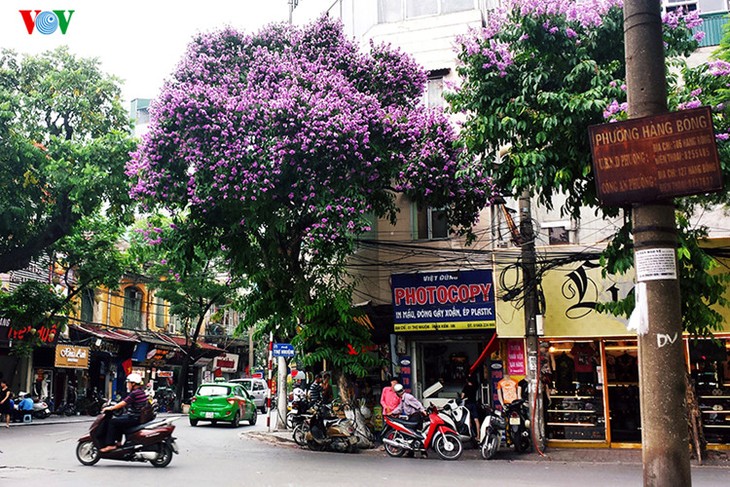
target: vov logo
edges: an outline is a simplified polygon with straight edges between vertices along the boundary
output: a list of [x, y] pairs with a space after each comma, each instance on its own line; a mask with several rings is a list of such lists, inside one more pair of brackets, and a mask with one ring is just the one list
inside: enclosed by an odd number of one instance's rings
[[24, 22], [29, 35], [33, 35], [34, 29], [41, 34], [48, 35], [53, 34], [56, 30], [60, 28], [61, 33], [65, 35], [72, 16], [75, 10], [54, 10], [50, 11], [32, 10], [19, 10]]

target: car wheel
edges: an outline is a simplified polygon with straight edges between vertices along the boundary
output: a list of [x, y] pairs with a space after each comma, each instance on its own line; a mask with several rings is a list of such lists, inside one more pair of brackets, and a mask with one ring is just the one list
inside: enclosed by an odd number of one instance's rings
[[238, 428], [240, 425], [240, 411], [236, 411], [236, 412], [232, 421], [231, 424], [234, 428]]
[[217, 420], [211, 420], [211, 425], [217, 425]]
[[150, 462], [154, 467], [161, 468], [166, 467], [171, 462], [173, 454], [172, 448], [166, 443], [162, 443], [159, 449], [157, 458], [153, 460], [150, 460]]
[[189, 418], [190, 425], [194, 427], [198, 425], [199, 419]]
[[86, 441], [78, 443], [76, 451], [77, 458], [83, 465], [90, 466], [96, 464], [100, 458], [100, 454], [98, 450], [92, 441]]
[[252, 415], [250, 419], [249, 420], [249, 425], [253, 426], [254, 425], [255, 425], [257, 421], [258, 411], [254, 408], [252, 412]]

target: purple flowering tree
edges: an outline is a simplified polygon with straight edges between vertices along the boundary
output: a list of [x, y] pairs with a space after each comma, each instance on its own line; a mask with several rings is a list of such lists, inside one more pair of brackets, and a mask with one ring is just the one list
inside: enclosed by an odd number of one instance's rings
[[[464, 37], [459, 46], [461, 86], [448, 97], [454, 109], [466, 113], [466, 119], [461, 136], [471, 154], [487, 154], [486, 160], [492, 160], [506, 143], [511, 146], [501, 164], [492, 166], [494, 182], [505, 194], [518, 195], [527, 190], [545, 207], [552, 208], [553, 196], [564, 193], [567, 197], [560, 211], [578, 218], [582, 207], [593, 207], [608, 217], [619, 214], [618, 207], [601, 207], [597, 199], [588, 134], [588, 126], [626, 117], [625, 68], [622, 0], [509, 0], [503, 9], [494, 13], [485, 27]], [[702, 35], [691, 30], [702, 22], [696, 12], [675, 11], [663, 17], [667, 64], [676, 67], [668, 74], [670, 110], [696, 106], [702, 92], [716, 109], [724, 168], [727, 174], [727, 148], [722, 142], [728, 132], [725, 105], [711, 97], [722, 94], [720, 85], [730, 80], [714, 80], [706, 74], [719, 68], [711, 65], [695, 71], [686, 68], [685, 58], [698, 48]], [[708, 272], [717, 264], [698, 244], [707, 231], [689, 226], [692, 200], [685, 198], [678, 213], [681, 247], [678, 253], [680, 265], [684, 324], [688, 331], [704, 334], [721, 323], [721, 316], [705, 303], [726, 304], [722, 294], [728, 278]], [[630, 222], [614, 236], [604, 255], [607, 271], [622, 274], [633, 266]], [[632, 295], [623, 302], [601, 304], [603, 310], [626, 315], [635, 307]], [[726, 200], [727, 194], [714, 197]]]
[[286, 340], [296, 332], [299, 345], [312, 361], [325, 358], [345, 370], [360, 372], [363, 354], [349, 354], [369, 343], [368, 333], [351, 319], [350, 298], [351, 281], [346, 278], [345, 259], [354, 251], [357, 238], [369, 230], [373, 217], [397, 218], [394, 194], [402, 192], [419, 204], [444, 208], [455, 232], [468, 235], [480, 209], [487, 205], [492, 194], [491, 184], [478, 165], [468, 162], [456, 148], [454, 129], [442, 112], [426, 109], [420, 101], [426, 81], [425, 72], [408, 57], [390, 47], [373, 45], [363, 53], [354, 42], [345, 38], [340, 24], [325, 17], [304, 28], [275, 24], [249, 36], [230, 29], [197, 36], [152, 108], [150, 129], [128, 166], [128, 173], [135, 181], [132, 194], [152, 207], [163, 207], [221, 243], [233, 273], [246, 274], [254, 286], [247, 296], [247, 324], [262, 323]]

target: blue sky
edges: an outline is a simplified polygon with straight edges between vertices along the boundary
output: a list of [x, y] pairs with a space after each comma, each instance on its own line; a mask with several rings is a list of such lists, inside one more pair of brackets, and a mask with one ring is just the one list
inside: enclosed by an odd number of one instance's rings
[[[271, 22], [287, 21], [288, 17], [287, 0], [117, 0], [0, 0], [0, 48], [9, 48], [21, 53], [37, 53], [67, 44], [75, 55], [86, 57], [97, 57], [102, 63], [103, 70], [124, 80], [123, 91], [126, 107], [132, 98], [152, 98], [156, 96], [165, 78], [169, 76], [182, 56], [188, 42], [195, 33], [209, 31], [229, 25], [248, 32], [254, 31]], [[35, 30], [30, 36], [19, 10], [45, 11], [60, 10], [74, 10], [65, 35], [58, 29], [52, 34], [44, 35]]]

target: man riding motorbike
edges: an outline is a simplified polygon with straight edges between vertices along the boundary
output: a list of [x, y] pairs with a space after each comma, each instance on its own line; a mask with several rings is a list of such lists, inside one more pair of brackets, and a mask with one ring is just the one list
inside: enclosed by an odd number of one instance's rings
[[142, 385], [143, 380], [140, 374], [132, 373], [127, 376], [126, 382], [128, 394], [124, 399], [115, 405], [106, 407], [102, 409], [102, 413], [127, 408], [125, 414], [114, 417], [110, 420], [106, 434], [105, 446], [99, 450], [104, 453], [113, 450], [119, 446], [117, 442], [121, 440], [122, 434], [127, 428], [140, 424], [140, 414], [143, 407], [149, 400]]

